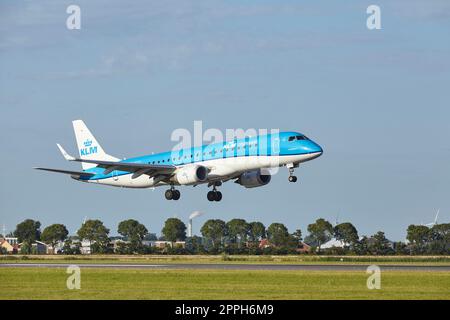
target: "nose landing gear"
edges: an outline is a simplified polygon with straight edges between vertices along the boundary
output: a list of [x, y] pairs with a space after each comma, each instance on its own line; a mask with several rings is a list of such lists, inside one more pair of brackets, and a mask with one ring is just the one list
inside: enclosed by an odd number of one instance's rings
[[289, 175], [288, 180], [289, 182], [293, 182], [293, 183], [297, 182], [297, 177], [293, 175], [294, 171], [294, 168], [297, 167], [298, 167], [298, 165], [296, 166], [293, 164], [290, 164], [286, 165], [289, 171]]

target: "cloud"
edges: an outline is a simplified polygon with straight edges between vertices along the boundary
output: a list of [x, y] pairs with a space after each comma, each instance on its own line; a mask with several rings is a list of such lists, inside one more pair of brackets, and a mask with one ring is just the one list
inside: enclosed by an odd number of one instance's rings
[[431, 1], [419, 0], [403, 0], [399, 1], [389, 1], [388, 6], [394, 9], [398, 15], [411, 18], [419, 19], [434, 20], [432, 21], [449, 20], [450, 18], [450, 2], [447, 0], [435, 0]]
[[[235, 3], [214, 0], [178, 1], [173, 0], [163, 1], [133, 2], [102, 0], [96, 2], [80, 0], [78, 4], [82, 11], [82, 31], [68, 31], [65, 26], [67, 1], [58, 2], [48, 1], [36, 2], [32, 1], [18, 2], [0, 13], [0, 47], [3, 52], [28, 49], [31, 55], [49, 49], [56, 54], [69, 56], [75, 63], [63, 65], [50, 64], [50, 69], [39, 71], [39, 78], [43, 74], [53, 78], [107, 77], [122, 74], [150, 73], [165, 70], [185, 70], [197, 61], [205, 61], [210, 57], [218, 57], [224, 61], [247, 54], [266, 54], [272, 52], [288, 52], [310, 53], [319, 48], [334, 50], [338, 47], [369, 45], [378, 46], [384, 50], [383, 45], [404, 41], [398, 33], [393, 37], [375, 37], [367, 32], [324, 30], [323, 25], [315, 29], [303, 29], [305, 16], [309, 22], [316, 16], [324, 21], [331, 14], [339, 15], [335, 7], [325, 7], [317, 4], [291, 3], [263, 3], [259, 2]], [[441, 19], [450, 13], [450, 2], [437, 0], [430, 2], [414, 0], [385, 3], [385, 10], [394, 10], [395, 14], [433, 19]], [[264, 27], [265, 17], [281, 22], [290, 16], [298, 17], [299, 25], [280, 28], [274, 26], [273, 30]], [[337, 7], [339, 11], [358, 10], [362, 8], [354, 3]], [[239, 32], [233, 27], [235, 21], [245, 26]], [[255, 17], [255, 27], [247, 22]], [[75, 62], [77, 54], [83, 57]]]

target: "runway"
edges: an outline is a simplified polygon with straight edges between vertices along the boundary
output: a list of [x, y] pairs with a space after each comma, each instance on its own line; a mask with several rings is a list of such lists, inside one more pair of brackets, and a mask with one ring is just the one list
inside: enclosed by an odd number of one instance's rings
[[[309, 264], [188, 264], [184, 263], [176, 264], [104, 264], [96, 263], [88, 264], [84, 263], [80, 264], [72, 263], [73, 264], [65, 263], [0, 263], [0, 268], [67, 268], [68, 266], [75, 265], [82, 268], [117, 269], [152, 269], [175, 270], [180, 269], [203, 270], [271, 270], [286, 271], [290, 270], [305, 271], [365, 271], [370, 264], [329, 264], [325, 265]], [[379, 265], [380, 269], [386, 271], [443, 271], [450, 272], [450, 265], [392, 265]]]

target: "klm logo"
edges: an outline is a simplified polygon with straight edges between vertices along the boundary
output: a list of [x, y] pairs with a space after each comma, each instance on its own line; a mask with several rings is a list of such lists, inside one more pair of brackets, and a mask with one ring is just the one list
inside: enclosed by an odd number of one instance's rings
[[97, 153], [97, 146], [92, 146], [92, 140], [87, 139], [83, 144], [84, 144], [84, 148], [80, 149], [80, 155], [82, 156], [86, 156]]

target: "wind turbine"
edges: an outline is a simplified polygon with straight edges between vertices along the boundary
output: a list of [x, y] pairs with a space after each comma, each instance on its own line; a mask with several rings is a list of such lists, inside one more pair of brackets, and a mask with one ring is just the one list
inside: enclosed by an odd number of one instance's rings
[[[85, 216], [82, 221], [82, 226], [85, 224], [88, 218], [89, 217]], [[79, 228], [77, 231], [78, 233]]]
[[436, 215], [434, 221], [426, 224], [423, 224], [423, 225], [431, 228], [432, 227], [437, 224], [438, 214], [439, 216], [440, 209], [438, 209], [436, 213]]
[[337, 226], [339, 223], [338, 219], [339, 221], [340, 209], [337, 213], [337, 215], [335, 217], [334, 226], [333, 227]]

